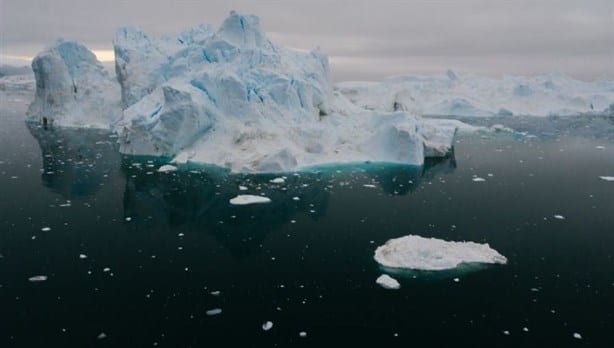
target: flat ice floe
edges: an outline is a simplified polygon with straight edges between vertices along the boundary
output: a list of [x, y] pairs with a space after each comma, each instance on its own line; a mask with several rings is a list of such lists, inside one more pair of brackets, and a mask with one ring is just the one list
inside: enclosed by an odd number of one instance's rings
[[378, 247], [375, 252], [374, 259], [381, 265], [385, 267], [433, 271], [451, 269], [455, 268], [462, 264], [475, 263], [506, 264], [508, 259], [486, 244], [482, 244], [471, 242], [454, 242], [433, 238], [426, 238], [414, 235], [409, 235], [402, 237], [388, 240], [384, 245]]
[[382, 287], [386, 289], [390, 289], [395, 290], [400, 288], [400, 283], [395, 279], [385, 274], [382, 275], [376, 279], [376, 283]]
[[261, 204], [266, 203], [270, 203], [271, 201], [272, 200], [267, 197], [254, 195], [239, 195], [229, 200], [230, 204], [235, 205]]
[[31, 282], [40, 282], [45, 281], [49, 278], [45, 275], [36, 275], [38, 276], [33, 276], [28, 279]]
[[607, 181], [614, 181], [614, 176], [600, 176], [599, 178], [602, 180]]
[[162, 165], [158, 170], [158, 172], [172, 172], [177, 170], [177, 167], [176, 167], [172, 165]]

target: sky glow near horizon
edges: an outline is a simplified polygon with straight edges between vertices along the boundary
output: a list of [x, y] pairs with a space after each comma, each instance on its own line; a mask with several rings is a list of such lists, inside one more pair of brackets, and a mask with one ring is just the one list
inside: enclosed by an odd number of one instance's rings
[[231, 10], [258, 15], [269, 38], [280, 45], [305, 50], [319, 46], [329, 55], [333, 77], [336, 81], [349, 80], [380, 80], [390, 75], [443, 73], [448, 67], [461, 73], [488, 75], [516, 74], [527, 75], [557, 71], [585, 80], [600, 78], [614, 79], [614, 0], [543, 0], [538, 2], [526, 0], [509, 1], [505, 0], [384, 0], [380, 1], [352, 0], [325, 1], [227, 0], [168, 0], [164, 1], [132, 0], [85, 1], [73, 0], [0, 0], [0, 64], [28, 65], [32, 56], [59, 37], [82, 42], [104, 63], [113, 62], [112, 41], [115, 29], [128, 24], [141, 27], [153, 36], [173, 35], [200, 23], [209, 23], [216, 29]]

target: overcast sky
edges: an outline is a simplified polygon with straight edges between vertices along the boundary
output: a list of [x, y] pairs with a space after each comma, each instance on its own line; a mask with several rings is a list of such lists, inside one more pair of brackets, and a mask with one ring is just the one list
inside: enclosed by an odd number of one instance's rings
[[309, 49], [319, 46], [329, 55], [335, 80], [378, 80], [390, 75], [441, 73], [450, 68], [461, 72], [493, 75], [508, 74], [529, 74], [558, 71], [583, 79], [614, 78], [614, 0], [441, 0], [437, 1], [415, 0], [235, 0], [92, 0], [0, 0], [0, 61], [14, 62], [22, 57], [31, 57], [45, 45], [60, 37], [82, 41], [91, 49], [112, 50], [111, 42], [116, 28], [123, 25], [139, 26], [154, 35], [174, 34], [200, 23], [209, 23], [218, 27], [231, 9], [258, 15], [270, 38], [277, 43], [298, 48]]

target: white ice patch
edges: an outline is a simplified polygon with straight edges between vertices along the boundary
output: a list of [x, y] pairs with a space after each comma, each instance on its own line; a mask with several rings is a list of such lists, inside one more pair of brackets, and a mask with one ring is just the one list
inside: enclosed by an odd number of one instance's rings
[[562, 215], [557, 214], [553, 216], [554, 218], [559, 220], [563, 220], [566, 218]]
[[400, 283], [395, 279], [389, 276], [390, 275], [383, 274], [376, 279], [376, 283], [382, 287], [386, 289], [393, 289], [395, 290], [400, 288]]
[[38, 276], [33, 276], [28, 279], [31, 282], [40, 282], [45, 281], [49, 278], [45, 275], [36, 275]]
[[478, 177], [476, 177], [471, 180], [474, 182], [485, 182], [486, 180], [484, 178]]
[[599, 178], [602, 180], [610, 182], [614, 181], [614, 176], [600, 176]]
[[169, 164], [161, 166], [158, 170], [158, 172], [166, 173], [167, 172], [172, 172], [177, 170], [177, 167], [176, 167], [172, 165], [167, 165]]
[[435, 271], [455, 268], [462, 264], [473, 263], [506, 264], [508, 260], [487, 244], [482, 244], [471, 242], [452, 242], [434, 238], [425, 238], [414, 235], [409, 235], [404, 237], [389, 240], [383, 245], [378, 247], [375, 252], [374, 259], [381, 265], [385, 267]]
[[222, 313], [222, 309], [218, 308], [214, 308], [206, 311], [206, 315], [211, 316], [213, 316], [218, 315]]
[[270, 198], [262, 196], [252, 195], [239, 195], [229, 200], [230, 204], [235, 205], [241, 205], [258, 204], [269, 203], [271, 202]]
[[277, 184], [283, 184], [285, 183], [285, 179], [282, 177], [279, 177], [275, 178], [271, 180], [270, 179], [270, 183]]
[[266, 322], [262, 324], [262, 328], [264, 331], [268, 331], [269, 330], [273, 327], [273, 323], [270, 321], [266, 321]]

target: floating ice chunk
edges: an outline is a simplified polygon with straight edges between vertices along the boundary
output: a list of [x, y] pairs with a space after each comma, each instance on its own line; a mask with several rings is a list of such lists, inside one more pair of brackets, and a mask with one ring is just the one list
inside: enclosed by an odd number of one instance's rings
[[395, 279], [385, 274], [383, 274], [376, 279], [376, 283], [382, 287], [386, 289], [393, 289], [395, 290], [400, 288], [400, 283]]
[[108, 336], [103, 332], [101, 332], [97, 337], [97, 339], [102, 340], [100, 339], [104, 339]]
[[235, 205], [242, 205], [257, 204], [270, 203], [271, 201], [268, 197], [253, 195], [239, 195], [229, 200], [230, 204]]
[[554, 218], [559, 220], [563, 220], [566, 218], [562, 215], [557, 214], [552, 216], [554, 217]]
[[177, 167], [176, 167], [172, 165], [167, 165], [169, 164], [161, 166], [158, 170], [158, 172], [166, 173], [167, 172], [172, 172], [177, 170]]
[[600, 176], [599, 178], [602, 180], [611, 182], [614, 181], [614, 176]]
[[605, 148], [605, 146], [596, 146], [595, 148], [599, 150], [604, 150]]
[[85, 254], [80, 254], [79, 257], [81, 259], [86, 259], [87, 257], [87, 255]]
[[425, 238], [414, 235], [409, 235], [404, 237], [389, 240], [383, 245], [378, 247], [375, 252], [374, 259], [381, 265], [385, 267], [396, 268], [403, 268], [419, 270], [439, 270], [452, 269], [457, 267], [461, 264], [472, 263], [482, 263], [503, 264], [507, 264], [507, 259], [487, 244], [482, 244], [471, 242], [453, 242], [432, 238]]
[[577, 333], [574, 333], [573, 336], [576, 340], [577, 339], [581, 340], [582, 338], [581, 334]]
[[51, 228], [49, 227], [44, 227], [40, 229], [42, 230], [40, 231], [47, 232], [51, 230]]
[[283, 184], [285, 183], [285, 179], [282, 177], [279, 177], [275, 178], [271, 180], [270, 179], [270, 183], [277, 184]]
[[36, 275], [38, 276], [33, 276], [28, 279], [31, 282], [40, 282], [45, 281], [49, 278], [45, 275]]
[[218, 315], [222, 313], [222, 309], [218, 308], [214, 308], [206, 311], [206, 315], [211, 316], [213, 316]]
[[486, 180], [484, 178], [478, 177], [476, 177], [471, 180], [474, 182], [485, 182]]
[[376, 185], [370, 184], [363, 184], [363, 187], [368, 188], [376, 188]]
[[266, 322], [262, 324], [262, 328], [264, 331], [268, 331], [269, 330], [273, 327], [273, 323], [270, 321], [266, 321]]
[[241, 186], [240, 184], [239, 189], [240, 191], [244, 191], [248, 190], [248, 187], [244, 186]]
[[299, 337], [304, 338], [308, 335], [307, 334], [305, 331], [301, 331], [300, 333], [299, 331]]

